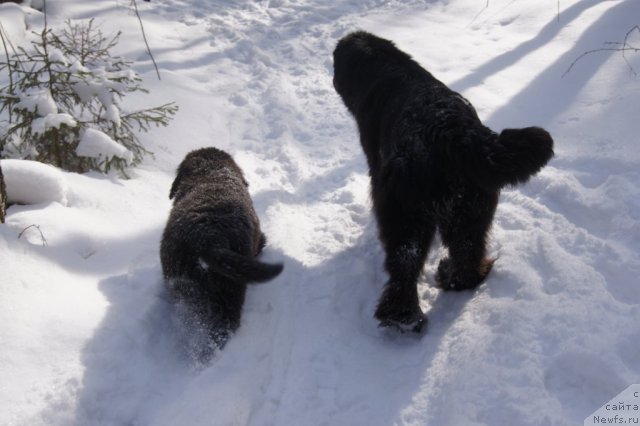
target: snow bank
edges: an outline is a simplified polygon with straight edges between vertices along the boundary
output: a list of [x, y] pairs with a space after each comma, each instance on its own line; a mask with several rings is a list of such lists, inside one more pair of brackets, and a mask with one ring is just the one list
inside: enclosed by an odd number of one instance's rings
[[[27, 26], [27, 23], [24, 9], [20, 5], [12, 3], [4, 3], [0, 5], [0, 22], [6, 39], [7, 37], [12, 43], [21, 45], [25, 38]], [[4, 46], [0, 42], [0, 52], [4, 52]]]
[[63, 173], [55, 167], [35, 161], [25, 160], [3, 159], [1, 163], [3, 173], [6, 185], [8, 202], [22, 204], [39, 204], [51, 202], [56, 202], [66, 206], [68, 188], [66, 179]]

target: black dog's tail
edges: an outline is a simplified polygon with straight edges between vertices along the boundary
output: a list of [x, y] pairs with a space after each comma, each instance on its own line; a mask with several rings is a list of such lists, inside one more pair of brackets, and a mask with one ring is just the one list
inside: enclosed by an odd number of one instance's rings
[[498, 189], [508, 185], [514, 185], [526, 182], [530, 177], [538, 172], [553, 156], [553, 140], [548, 132], [538, 127], [529, 127], [520, 129], [505, 129], [498, 135], [492, 132], [484, 138], [469, 136], [452, 152], [461, 169], [482, 186], [492, 189]]
[[207, 264], [202, 266], [212, 271], [213, 273], [221, 275], [233, 281], [242, 282], [265, 282], [271, 280], [281, 273], [283, 266], [282, 264], [270, 264], [259, 261], [251, 257], [242, 255], [229, 249], [221, 248], [213, 248], [203, 260]]

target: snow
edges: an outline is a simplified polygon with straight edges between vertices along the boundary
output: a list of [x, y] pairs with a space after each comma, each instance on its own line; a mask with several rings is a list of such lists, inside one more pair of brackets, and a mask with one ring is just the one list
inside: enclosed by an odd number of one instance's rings
[[83, 132], [76, 150], [77, 155], [85, 157], [89, 157], [108, 160], [114, 157], [122, 158], [129, 163], [133, 160], [133, 154], [126, 148], [112, 139], [105, 133], [95, 129], [87, 128]]
[[106, 107], [104, 112], [101, 118], [111, 121], [116, 127], [120, 127], [121, 123], [120, 114], [120, 112], [116, 105], [112, 104], [110, 104], [110, 105]]
[[36, 112], [39, 116], [44, 117], [49, 114], [56, 114], [58, 111], [56, 104], [50, 92], [45, 89], [32, 89], [32, 90], [25, 92], [20, 100], [16, 105], [16, 109], [22, 109], [33, 112]]
[[68, 66], [68, 59], [64, 53], [58, 49], [54, 48], [50, 48], [47, 53], [48, 53], [48, 60], [51, 62], [58, 62], [62, 65], [64, 66]]
[[3, 159], [0, 163], [6, 187], [8, 203], [29, 204], [40, 204], [54, 202], [66, 205], [68, 188], [65, 175], [55, 167], [35, 161], [23, 160]]
[[50, 113], [42, 117], [34, 119], [31, 126], [34, 134], [43, 134], [47, 131], [53, 128], [59, 128], [63, 124], [70, 127], [78, 126], [76, 120], [70, 115], [66, 113]]
[[26, 38], [25, 32], [27, 28], [26, 11], [18, 5], [11, 3], [4, 3], [0, 5], [0, 24], [3, 35], [5, 38], [11, 40], [13, 44], [20, 45]]
[[[41, 182], [17, 192], [37, 196], [32, 205], [12, 205], [0, 230], [0, 424], [15, 425], [325, 425], [577, 425], [633, 383], [640, 383], [640, 188], [637, 112], [640, 84], [619, 52], [601, 51], [583, 57], [565, 74], [581, 53], [621, 42], [640, 17], [640, 3], [631, 1], [562, 0], [558, 16], [555, 2], [474, 1], [290, 0], [266, 1], [158, 0], [138, 3], [148, 39], [163, 80], [158, 81], [129, 2], [69, 0], [48, 4], [50, 27], [71, 19], [95, 18], [103, 32], [124, 31], [116, 52], [130, 58], [151, 94], [126, 97], [132, 107], [176, 101], [181, 108], [171, 125], [139, 136], [153, 153], [125, 180], [94, 174], [58, 173], [66, 189], [66, 204]], [[556, 140], [556, 158], [525, 186], [504, 190], [493, 228], [489, 252], [499, 258], [486, 283], [473, 293], [443, 293], [434, 286], [434, 274], [443, 249], [435, 242], [419, 286], [422, 306], [430, 318], [425, 336], [398, 335], [378, 329], [372, 314], [386, 276], [368, 194], [368, 176], [355, 125], [332, 87], [331, 53], [338, 38], [355, 29], [364, 29], [390, 39], [474, 104], [483, 120], [494, 129], [534, 125], [546, 127]], [[207, 365], [196, 365], [187, 353], [194, 334], [182, 327], [166, 296], [158, 258], [159, 239], [171, 204], [167, 196], [177, 165], [188, 151], [211, 144], [230, 152], [244, 170], [268, 242], [264, 260], [285, 262], [284, 272], [272, 282], [249, 287], [241, 328], [222, 351]], [[40, 173], [29, 169], [21, 187], [40, 178]], [[626, 59], [640, 71], [640, 56], [627, 51]], [[21, 20], [12, 31], [27, 40], [31, 35], [21, 29]], [[21, 6], [2, 4], [0, 14], [4, 26], [4, 12]], [[38, 29], [43, 22], [22, 11]]]

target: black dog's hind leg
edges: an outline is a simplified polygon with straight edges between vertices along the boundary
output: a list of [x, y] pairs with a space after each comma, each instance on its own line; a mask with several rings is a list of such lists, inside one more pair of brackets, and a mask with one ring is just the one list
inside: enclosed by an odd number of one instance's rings
[[384, 216], [378, 218], [380, 225], [380, 236], [386, 251], [385, 267], [390, 277], [379, 300], [375, 315], [380, 322], [380, 326], [386, 327], [391, 326], [403, 331], [421, 332], [427, 321], [426, 317], [420, 308], [417, 290], [417, 282], [425, 261], [431, 241], [435, 232], [435, 224], [426, 217], [421, 217], [419, 222], [415, 222], [415, 218], [404, 217], [392, 214], [386, 221]]
[[266, 235], [262, 232], [260, 232], [259, 240], [258, 243], [258, 247], [256, 255], [257, 256], [261, 254], [263, 250], [266, 245], [267, 241]]
[[499, 192], [488, 194], [479, 189], [468, 189], [455, 197], [448, 204], [447, 211], [439, 217], [438, 223], [441, 236], [444, 244], [449, 249], [449, 257], [441, 260], [437, 269], [436, 280], [442, 289], [447, 290], [461, 291], [476, 288], [486, 277], [489, 273], [495, 260], [486, 257], [486, 241], [496, 208]]

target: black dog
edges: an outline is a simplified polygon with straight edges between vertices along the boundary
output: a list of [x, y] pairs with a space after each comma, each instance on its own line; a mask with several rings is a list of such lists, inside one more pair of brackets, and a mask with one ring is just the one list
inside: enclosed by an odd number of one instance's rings
[[385, 266], [390, 276], [374, 314], [382, 326], [393, 326], [420, 332], [427, 321], [419, 306], [416, 284], [437, 228], [450, 256], [440, 261], [436, 278], [443, 290], [460, 290], [473, 289], [483, 281], [491, 269], [494, 260], [486, 258], [486, 240], [502, 187], [525, 182], [553, 157], [553, 139], [542, 128], [505, 129], [499, 135], [483, 125], [469, 102], [435, 78], [390, 41], [362, 31], [349, 34], [339, 41], [334, 52], [334, 87], [357, 122], [361, 144], [366, 155], [370, 172], [372, 198], [380, 235], [386, 254]]
[[266, 240], [262, 232], [241, 170], [229, 154], [215, 148], [206, 148], [190, 152], [179, 166], [169, 197], [175, 201], [163, 234], [160, 251], [163, 272], [171, 295], [188, 307], [198, 324], [205, 328], [216, 346], [222, 347], [231, 333], [239, 327], [247, 283], [268, 281], [278, 275], [283, 269], [282, 264], [265, 264], [254, 259], [264, 247]]
[[1, 165], [0, 166], [0, 223], [4, 223], [5, 219], [6, 203], [6, 188]]

